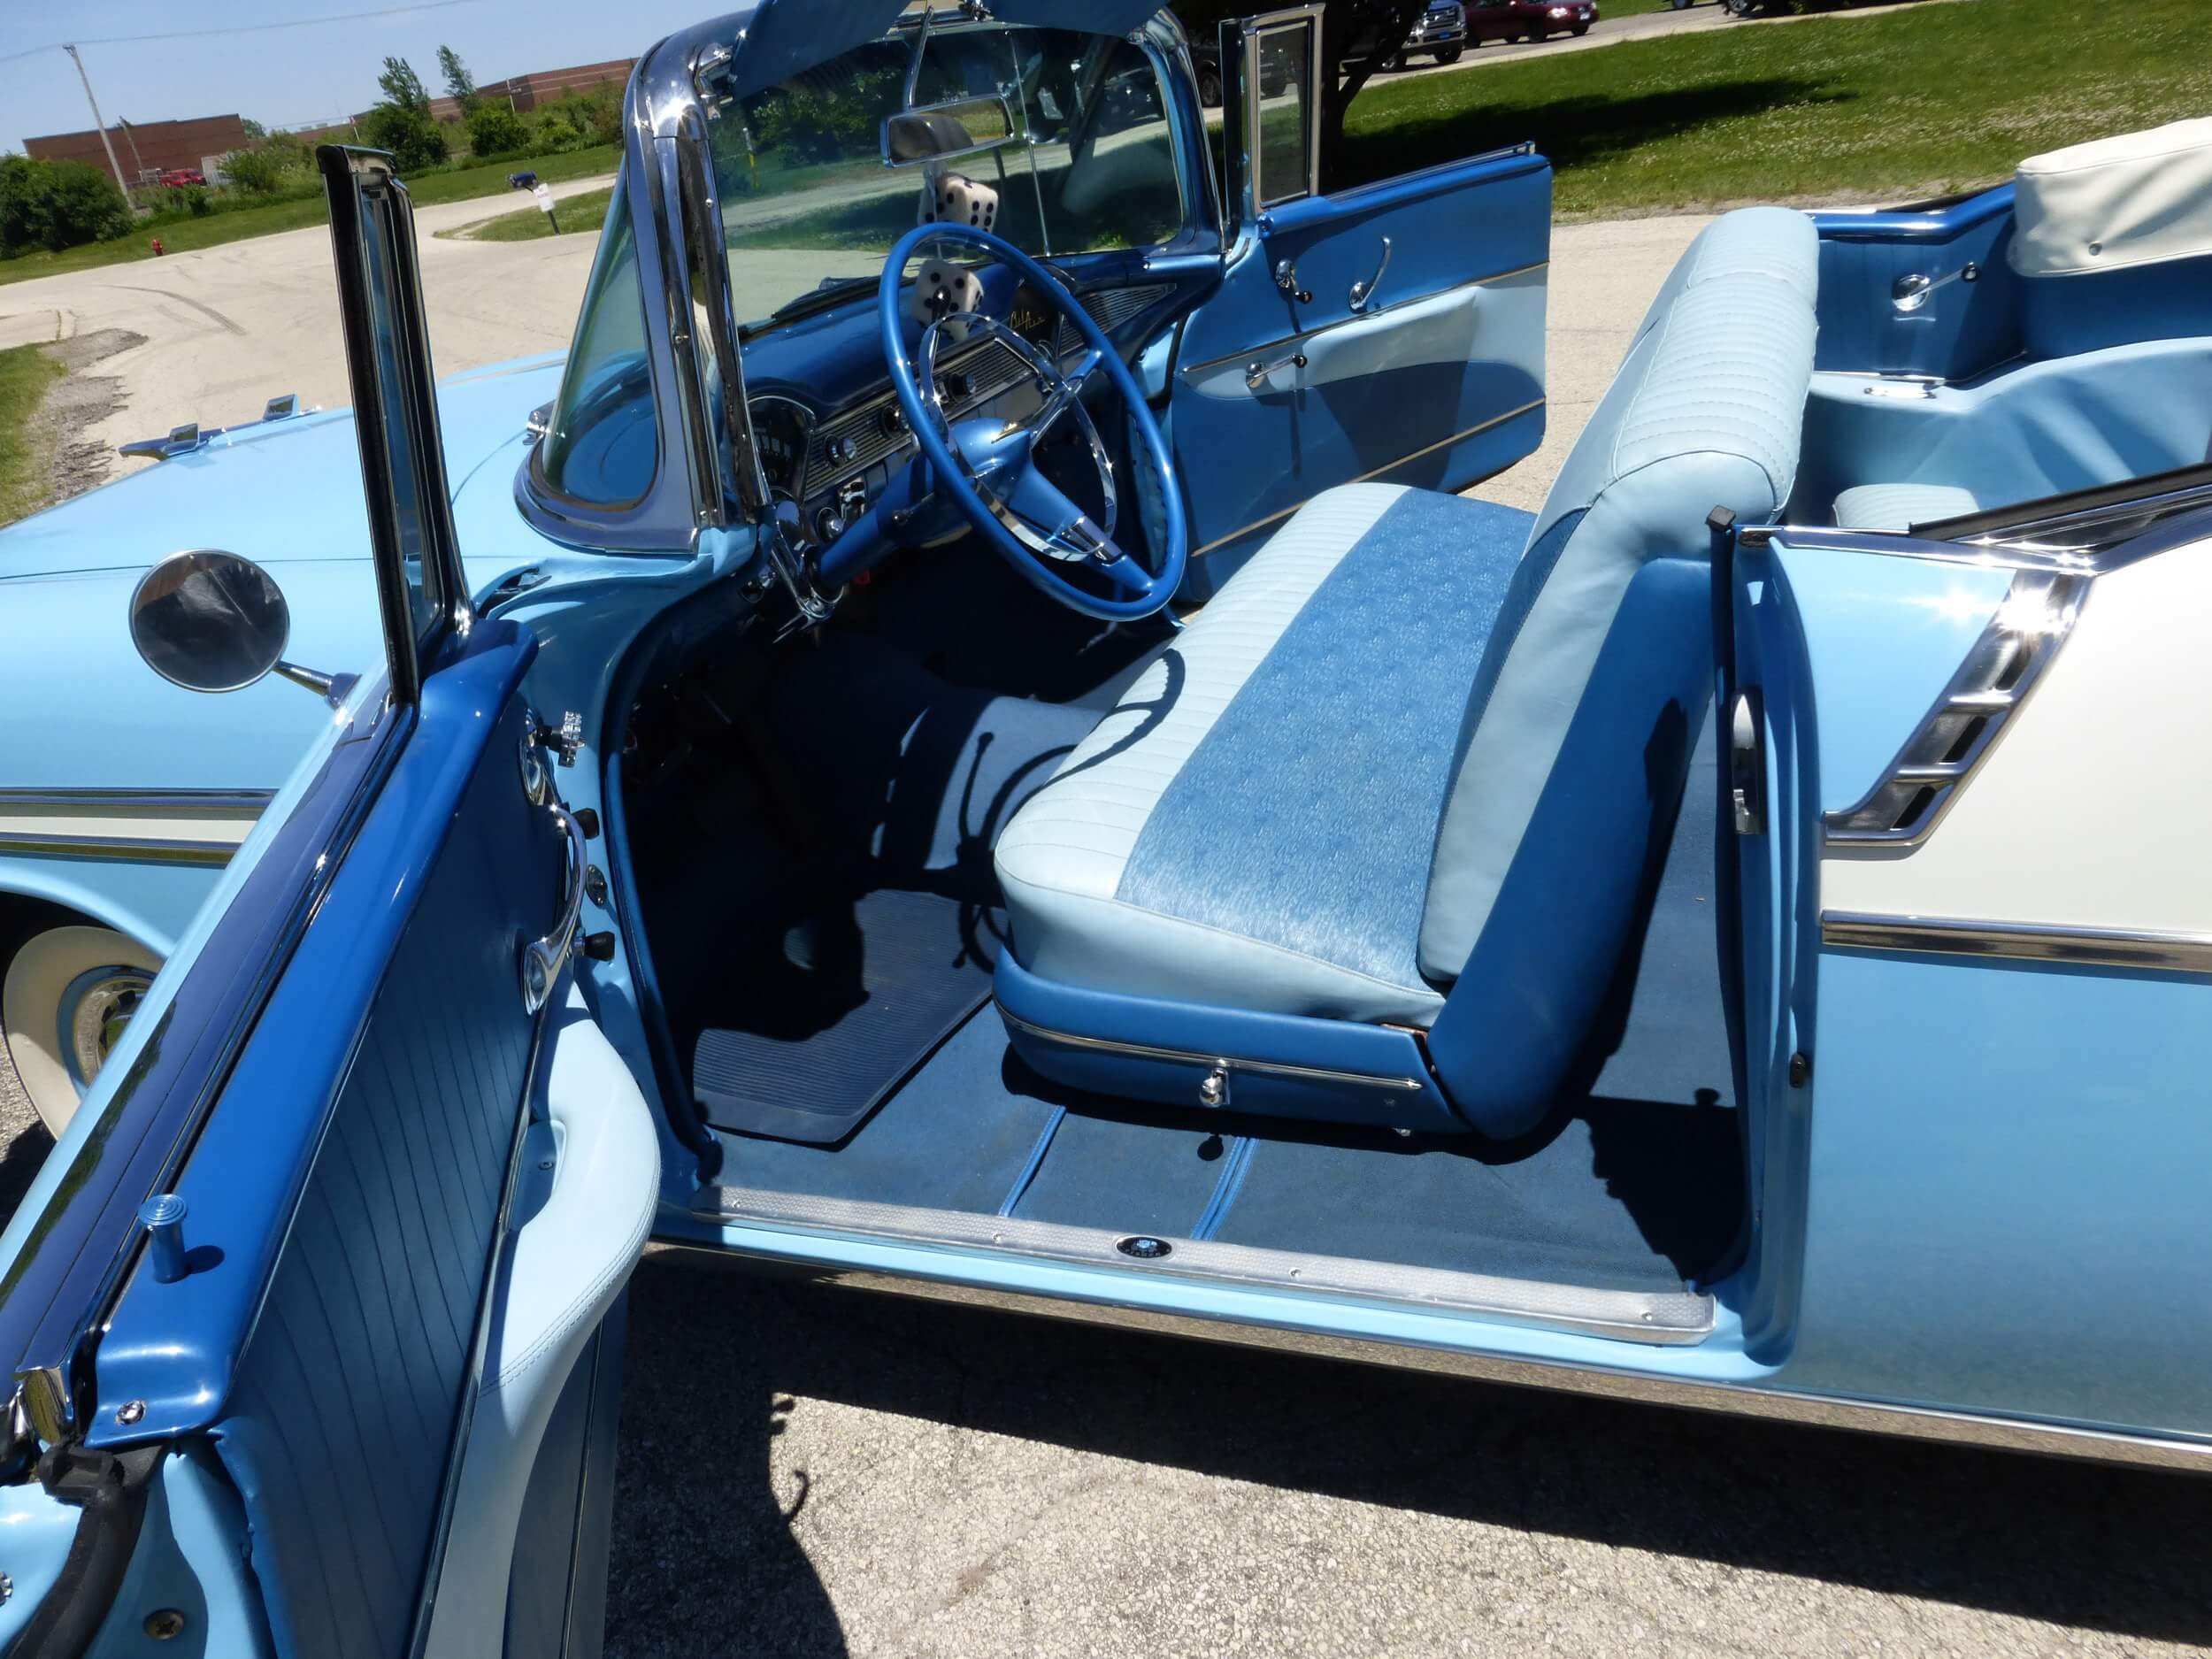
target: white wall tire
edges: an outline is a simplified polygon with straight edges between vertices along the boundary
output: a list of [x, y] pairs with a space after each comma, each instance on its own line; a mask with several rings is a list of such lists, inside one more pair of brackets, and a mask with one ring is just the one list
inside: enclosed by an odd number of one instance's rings
[[21, 1087], [50, 1132], [58, 1137], [75, 1111], [84, 1087], [160, 961], [150, 950], [119, 932], [95, 925], [51, 926], [27, 936], [6, 962], [0, 985], [0, 1028], [4, 1030], [7, 1052]]

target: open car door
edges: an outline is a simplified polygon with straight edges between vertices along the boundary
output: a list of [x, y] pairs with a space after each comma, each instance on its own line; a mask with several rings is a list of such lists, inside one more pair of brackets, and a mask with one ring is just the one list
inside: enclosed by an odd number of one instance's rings
[[1549, 165], [1527, 144], [1327, 195], [1320, 191], [1320, 100], [1326, 74], [1318, 4], [1222, 24], [1227, 265], [1221, 286], [1190, 314], [1178, 349], [1171, 394], [1173, 446], [1190, 497], [1193, 589], [1209, 594], [1281, 519], [1323, 489], [1367, 478], [1457, 491], [1533, 452], [1543, 434], [1545, 300], [1551, 201]]
[[[146, 1636], [192, 1635], [192, 1651], [303, 1655], [595, 1655], [600, 1645], [623, 1291], [657, 1197], [657, 1148], [649, 1110], [567, 972], [588, 850], [521, 693], [536, 643], [523, 627], [472, 617], [454, 540], [406, 191], [380, 153], [322, 149], [388, 663], [344, 692], [328, 734], [270, 809], [166, 969], [19, 1215], [1, 1308], [17, 1366], [15, 1432], [0, 1509], [41, 1547], [17, 1552], [0, 1640], [9, 1653], [134, 1652]], [[183, 626], [138, 618], [188, 676], [194, 650], [228, 653], [212, 683], [235, 683], [240, 652], [265, 672], [282, 647], [281, 598], [260, 571], [237, 560], [177, 572]]]

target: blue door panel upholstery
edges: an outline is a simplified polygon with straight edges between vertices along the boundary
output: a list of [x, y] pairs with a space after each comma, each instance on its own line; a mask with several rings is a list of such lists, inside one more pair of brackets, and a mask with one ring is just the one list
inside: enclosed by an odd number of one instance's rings
[[[2008, 183], [1946, 207], [1925, 211], [1817, 212], [1812, 216], [1819, 238], [1819, 338], [1816, 363], [1817, 370], [1964, 380], [2016, 356], [2022, 350], [2019, 293], [2024, 285], [2010, 269], [2008, 256], [2013, 234], [2013, 187]], [[1937, 282], [1914, 310], [1901, 312], [1893, 303], [1898, 280], [1910, 275]], [[1961, 275], [1970, 265], [1977, 273], [1971, 281]]]
[[1232, 699], [1170, 784], [1139, 834], [1115, 895], [1125, 903], [1258, 940], [1426, 995], [1415, 959], [1425, 876], [1452, 762], [1451, 731], [1525, 536], [1526, 515], [1513, 510], [1410, 489], [1400, 495], [1339, 562]]
[[523, 1011], [518, 973], [520, 930], [549, 920], [559, 890], [545, 815], [524, 802], [512, 759], [520, 729], [511, 716], [490, 744], [387, 972], [214, 1436], [224, 1463], [245, 1499], [254, 1570], [264, 1588], [278, 1652], [303, 1655], [395, 1655], [403, 1651], [416, 1607], [474, 1343], [480, 1303], [533, 1056], [534, 1023]]

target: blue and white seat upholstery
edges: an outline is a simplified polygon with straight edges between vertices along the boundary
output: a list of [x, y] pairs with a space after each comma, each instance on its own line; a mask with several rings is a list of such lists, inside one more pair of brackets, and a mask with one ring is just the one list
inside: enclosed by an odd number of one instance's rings
[[1815, 236], [1803, 215], [1757, 208], [1717, 221], [1671, 275], [1540, 514], [1385, 485], [1340, 488], [1310, 502], [1236, 575], [1006, 827], [995, 852], [1013, 934], [997, 986], [1016, 1046], [1045, 1073], [1080, 1086], [1265, 1112], [1512, 1135], [1540, 1120], [1576, 1059], [1654, 880], [1713, 678], [1708, 515], [1717, 504], [1763, 522], [1790, 494], [1812, 360]]

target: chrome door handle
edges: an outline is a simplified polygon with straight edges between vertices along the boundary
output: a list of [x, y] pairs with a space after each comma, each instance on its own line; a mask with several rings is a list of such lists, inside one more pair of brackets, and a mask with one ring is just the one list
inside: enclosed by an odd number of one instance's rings
[[1381, 238], [1381, 258], [1374, 276], [1367, 280], [1355, 282], [1349, 291], [1349, 308], [1355, 311], [1362, 311], [1378, 289], [1391, 260], [1393, 250], [1392, 239], [1386, 235]]
[[565, 806], [556, 805], [549, 809], [568, 834], [568, 881], [562, 915], [552, 932], [524, 947], [521, 967], [521, 982], [526, 1012], [534, 1016], [545, 1004], [572, 947], [580, 920], [588, 865], [586, 834], [575, 814]]
[[1893, 284], [1893, 307], [1900, 314], [1909, 314], [1922, 309], [1933, 291], [1954, 281], [1976, 282], [1982, 273], [1978, 263], [1970, 261], [1955, 271], [1932, 278], [1924, 273], [1916, 273], [1900, 275]]
[[1305, 368], [1308, 365], [1308, 357], [1302, 351], [1271, 364], [1256, 358], [1248, 365], [1245, 373], [1245, 380], [1248, 389], [1256, 393], [1261, 390], [1271, 375], [1285, 368]]

